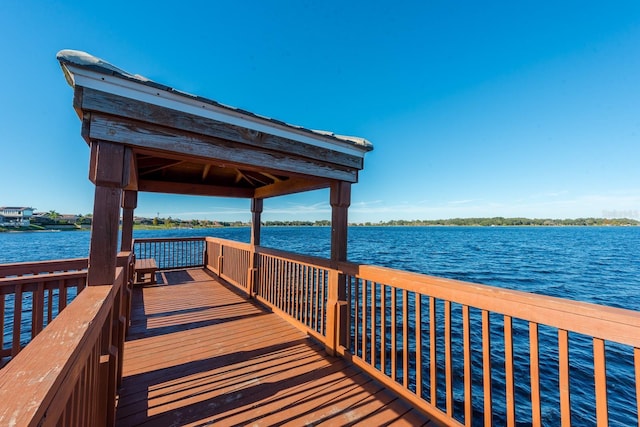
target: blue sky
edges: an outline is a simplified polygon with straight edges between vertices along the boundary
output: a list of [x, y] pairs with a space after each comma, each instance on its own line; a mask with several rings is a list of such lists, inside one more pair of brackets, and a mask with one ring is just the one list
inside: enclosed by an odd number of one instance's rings
[[[65, 213], [91, 213], [94, 189], [87, 178], [89, 150], [80, 136], [80, 123], [71, 106], [72, 91], [65, 81], [54, 55], [61, 49], [84, 50], [119, 67], [173, 87], [297, 125], [365, 137], [375, 145], [352, 192], [350, 221], [502, 216], [550, 217], [557, 218], [640, 216], [640, 1], [596, 2], [479, 2], [469, 1], [361, 2], [323, 1], [100, 2], [8, 1], [0, 6], [1, 97], [0, 108], [0, 205], [28, 206]], [[137, 215], [246, 221], [250, 218], [248, 201], [141, 193]], [[305, 220], [330, 219], [327, 191], [265, 200], [264, 220]]]

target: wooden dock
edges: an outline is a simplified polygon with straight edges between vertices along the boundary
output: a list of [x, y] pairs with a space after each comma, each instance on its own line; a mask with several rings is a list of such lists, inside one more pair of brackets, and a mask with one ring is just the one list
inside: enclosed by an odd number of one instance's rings
[[123, 379], [117, 409], [117, 425], [366, 425], [432, 425], [426, 417], [341, 358], [328, 357], [323, 347], [281, 318], [242, 296], [201, 269], [163, 272], [159, 285], [134, 289], [131, 330], [125, 344]]
[[[303, 129], [136, 77], [84, 52], [64, 50], [57, 54], [67, 82], [73, 86], [73, 107], [81, 121], [83, 139], [90, 147], [89, 178], [95, 186], [89, 259], [0, 265], [0, 359], [12, 359], [0, 371], [0, 425], [112, 426], [117, 425], [419, 425], [440, 423], [448, 426], [499, 425], [570, 425], [573, 418], [597, 423], [612, 424], [637, 425], [640, 408], [640, 314], [636, 312], [347, 261], [348, 213], [352, 190], [372, 145], [365, 139]], [[209, 237], [132, 239], [139, 191], [250, 199], [251, 227], [248, 244]], [[326, 259], [260, 246], [263, 199], [328, 188], [331, 211], [330, 257]], [[159, 283], [132, 289], [137, 259], [154, 259]], [[607, 360], [625, 359], [624, 374], [607, 367]], [[577, 394], [593, 396], [594, 406], [580, 407]], [[32, 341], [24, 347], [21, 337], [29, 332]], [[27, 300], [31, 309], [7, 311], [9, 307], [24, 307]], [[586, 352], [569, 351], [579, 344]]]

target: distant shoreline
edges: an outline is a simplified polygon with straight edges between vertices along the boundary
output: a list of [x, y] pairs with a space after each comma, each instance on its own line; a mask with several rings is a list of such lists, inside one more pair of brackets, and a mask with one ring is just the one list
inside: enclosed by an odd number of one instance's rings
[[[569, 226], [574, 227], [601, 227], [640, 226], [640, 221], [627, 218], [587, 218], [565, 219], [539, 219], [494, 217], [492, 218], [461, 218], [430, 220], [392, 220], [384, 222], [357, 222], [349, 223], [349, 227], [423, 227], [427, 226], [436, 227], [563, 227]], [[134, 230], [164, 230], [187, 229], [233, 228], [250, 227], [250, 223], [237, 222], [223, 223], [219, 222], [215, 226], [208, 221], [203, 224], [198, 220], [184, 221], [179, 223], [174, 219], [168, 224], [151, 225], [147, 224], [134, 224]], [[262, 227], [327, 227], [331, 225], [330, 221], [326, 220], [318, 221], [262, 221]], [[0, 227], [0, 232], [48, 232], [71, 231], [89, 231], [88, 227], [78, 228], [69, 227], [51, 228], [45, 228], [37, 226], [29, 227]]]

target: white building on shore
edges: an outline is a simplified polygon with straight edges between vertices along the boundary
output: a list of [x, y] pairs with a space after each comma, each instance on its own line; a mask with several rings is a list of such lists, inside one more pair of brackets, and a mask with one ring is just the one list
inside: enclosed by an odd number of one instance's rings
[[34, 208], [28, 207], [0, 207], [0, 226], [27, 227], [30, 225], [30, 220], [33, 214]]

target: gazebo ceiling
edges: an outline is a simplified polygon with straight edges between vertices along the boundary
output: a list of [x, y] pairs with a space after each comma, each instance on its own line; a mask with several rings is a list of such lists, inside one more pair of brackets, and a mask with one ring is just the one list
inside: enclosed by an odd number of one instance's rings
[[108, 63], [83, 52], [64, 50], [57, 55], [68, 82], [74, 89], [74, 107], [82, 122], [82, 135], [89, 144], [96, 141], [119, 144], [129, 148], [131, 152], [129, 190], [249, 198], [262, 198], [328, 187], [335, 181], [357, 183], [358, 173], [363, 167], [364, 154], [374, 148], [366, 139], [335, 135], [329, 132], [310, 130], [234, 108], [200, 97], [187, 94], [121, 70]]

